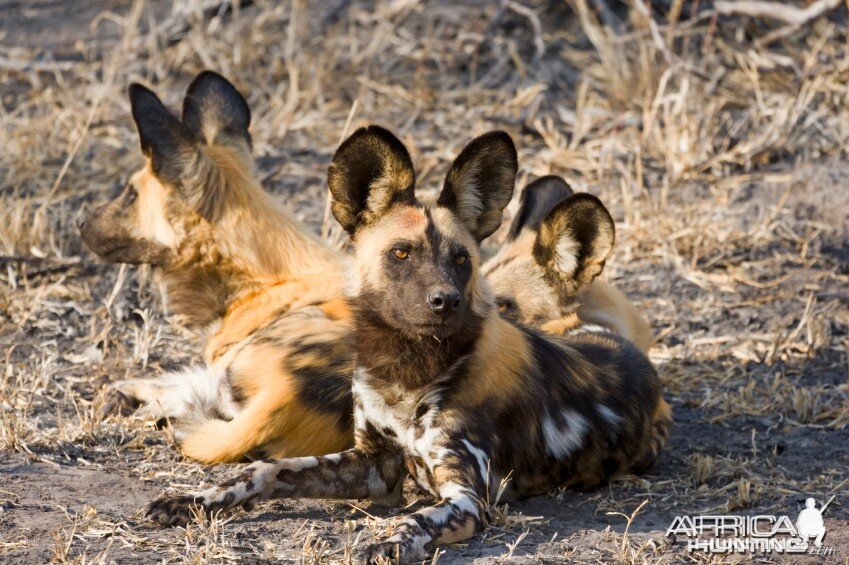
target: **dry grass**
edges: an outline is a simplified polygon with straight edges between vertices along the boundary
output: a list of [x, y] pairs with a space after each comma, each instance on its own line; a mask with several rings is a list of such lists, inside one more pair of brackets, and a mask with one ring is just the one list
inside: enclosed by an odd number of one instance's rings
[[[245, 92], [253, 110], [254, 151], [264, 183], [315, 229], [342, 240], [325, 215], [324, 169], [343, 132], [372, 121], [395, 129], [412, 150], [422, 186], [437, 187], [448, 162], [472, 135], [503, 127], [515, 137], [520, 153], [520, 180], [554, 172], [604, 199], [617, 220], [618, 242], [606, 274], [642, 308], [659, 338], [653, 352], [679, 419], [664, 460], [645, 478], [625, 478], [593, 494], [556, 493], [531, 503], [492, 504], [497, 525], [480, 539], [436, 558], [477, 560], [680, 561], [685, 554], [660, 536], [676, 513], [704, 511], [794, 511], [797, 498], [845, 492], [849, 449], [849, 293], [847, 166], [849, 54], [843, 8], [769, 44], [756, 42], [778, 28], [746, 17], [718, 18], [708, 7], [692, 16], [690, 2], [656, 2], [653, 13], [639, 0], [620, 3], [604, 26], [593, 1], [468, 4], [399, 0], [368, 6], [354, 2], [259, 2], [208, 9], [215, 2], [190, 0], [125, 6], [110, 12], [92, 5], [63, 15], [47, 8], [38, 21], [0, 32], [0, 450], [9, 461], [0, 467], [0, 557], [65, 562], [166, 559], [215, 564], [245, 558], [297, 560], [304, 563], [347, 562], [376, 532], [391, 525], [393, 516], [317, 502], [262, 507], [255, 519], [201, 520], [184, 530], [160, 531], [145, 524], [138, 515], [146, 499], [168, 485], [193, 487], [228, 473], [181, 461], [167, 435], [129, 418], [100, 418], [98, 391], [107, 381], [166, 370], [197, 358], [197, 336], [164, 317], [159, 291], [147, 270], [99, 265], [82, 247], [73, 224], [85, 208], [106, 199], [141, 161], [124, 91], [130, 81], [148, 82], [174, 106], [192, 75], [207, 67], [226, 74]], [[829, 511], [831, 539], [847, 540], [847, 514], [839, 495]], [[74, 480], [87, 487], [68, 494]]]

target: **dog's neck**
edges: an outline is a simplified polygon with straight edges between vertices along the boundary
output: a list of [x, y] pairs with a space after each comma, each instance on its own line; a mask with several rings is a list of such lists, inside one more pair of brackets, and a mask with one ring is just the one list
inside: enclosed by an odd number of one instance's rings
[[199, 264], [193, 266], [167, 267], [158, 269], [158, 274], [165, 287], [166, 293], [165, 300], [168, 313], [180, 323], [195, 328], [207, 328], [220, 321], [234, 304], [242, 298], [258, 291], [262, 286], [261, 282], [236, 269], [228, 269], [221, 265]]

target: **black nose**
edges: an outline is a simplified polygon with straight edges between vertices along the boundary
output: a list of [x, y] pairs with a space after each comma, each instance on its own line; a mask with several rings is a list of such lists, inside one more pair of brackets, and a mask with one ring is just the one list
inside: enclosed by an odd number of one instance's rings
[[428, 295], [427, 300], [432, 310], [437, 313], [448, 313], [456, 311], [460, 305], [460, 294], [458, 290], [454, 288], [439, 288], [431, 291]]

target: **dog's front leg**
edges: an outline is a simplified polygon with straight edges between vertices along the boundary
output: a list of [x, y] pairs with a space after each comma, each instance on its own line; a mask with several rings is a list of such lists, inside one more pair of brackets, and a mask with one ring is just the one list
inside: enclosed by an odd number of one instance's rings
[[405, 475], [402, 455], [388, 449], [371, 452], [356, 449], [352, 449], [340, 453], [322, 456], [259, 461], [248, 466], [236, 477], [195, 495], [168, 496], [157, 499], [148, 506], [147, 514], [152, 520], [164, 525], [184, 525], [192, 519], [192, 508], [198, 507], [209, 514], [241, 507], [250, 510], [258, 500], [275, 498], [384, 499], [394, 491]]
[[436, 482], [441, 499], [437, 504], [420, 510], [406, 517], [394, 531], [391, 537], [368, 548], [365, 555], [367, 562], [375, 562], [382, 556], [394, 563], [397, 559], [402, 563], [420, 561], [436, 548], [469, 539], [487, 524], [486, 507], [484, 501], [486, 494], [486, 462], [480, 450], [475, 453], [461, 448], [450, 452], [442, 461], [434, 465], [428, 465]]

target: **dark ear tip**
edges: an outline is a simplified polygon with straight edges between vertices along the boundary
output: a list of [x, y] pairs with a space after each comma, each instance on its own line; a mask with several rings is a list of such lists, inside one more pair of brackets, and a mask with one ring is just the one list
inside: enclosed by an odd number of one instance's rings
[[251, 120], [251, 112], [247, 102], [237, 88], [224, 76], [212, 70], [204, 70], [197, 75], [187, 87], [183, 103], [183, 121], [198, 138], [203, 137], [201, 123], [211, 121], [220, 128], [232, 134], [244, 135], [250, 144], [250, 137], [247, 131]]
[[376, 137], [382, 141], [391, 144], [397, 144], [402, 142], [388, 129], [382, 126], [375, 124], [369, 124], [369, 125], [361, 127], [354, 131], [346, 140], [343, 144], [350, 142], [355, 142], [368, 137]]
[[463, 163], [473, 155], [484, 149], [493, 153], [499, 158], [508, 160], [508, 167], [512, 170], [514, 175], [518, 170], [518, 157], [516, 149], [512, 139], [509, 134], [502, 130], [495, 130], [483, 134], [477, 137], [467, 144], [455, 160], [452, 168], [457, 167], [459, 163]]
[[571, 196], [574, 192], [569, 184], [562, 177], [555, 175], [546, 175], [537, 179], [530, 183], [524, 188], [523, 195], [524, 196], [532, 192], [545, 189], [561, 191], [564, 194]]
[[568, 202], [589, 206], [600, 211], [609, 216], [610, 215], [606, 207], [599, 198], [589, 193], [582, 192], [574, 194], [567, 199]]
[[495, 130], [486, 133], [480, 136], [479, 139], [484, 140], [488, 143], [501, 143], [509, 150], [515, 160], [518, 160], [515, 144], [511, 136], [506, 131], [500, 130]]
[[609, 211], [599, 198], [589, 193], [576, 193], [564, 200], [553, 209], [551, 216], [565, 212], [568, 210], [580, 210], [585, 212], [579, 215], [586, 219], [593, 217], [596, 222], [601, 222], [607, 225], [611, 233], [615, 233], [615, 223]]
[[349, 152], [358, 150], [364, 145], [375, 145], [371, 142], [376, 142], [385, 146], [398, 158], [402, 160], [404, 164], [412, 168], [412, 161], [408, 151], [401, 140], [397, 137], [388, 129], [376, 124], [371, 124], [359, 128], [352, 133], [339, 147], [334, 155], [333, 162], [338, 162], [341, 158], [346, 158]]
[[579, 206], [587, 207], [604, 214], [610, 216], [609, 212], [601, 200], [597, 197], [589, 193], [581, 192], [570, 196], [556, 206], [557, 209]]
[[137, 82], [134, 82], [129, 85], [128, 90], [128, 95], [131, 101], [135, 101], [145, 96], [152, 97], [156, 98], [156, 94], [152, 90]]
[[235, 88], [232, 83], [219, 73], [211, 70], [204, 70], [197, 75], [192, 81], [187, 89], [187, 95], [193, 93], [201, 88], [216, 87], [220, 87], [229, 88], [235, 90]]
[[520, 206], [514, 218], [507, 236], [508, 241], [515, 239], [523, 229], [528, 228], [532, 230], [538, 230], [540, 225], [558, 204], [574, 194], [568, 183], [561, 177], [554, 175], [545, 175], [526, 185], [520, 195]]

